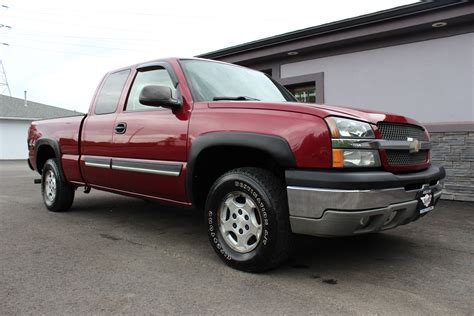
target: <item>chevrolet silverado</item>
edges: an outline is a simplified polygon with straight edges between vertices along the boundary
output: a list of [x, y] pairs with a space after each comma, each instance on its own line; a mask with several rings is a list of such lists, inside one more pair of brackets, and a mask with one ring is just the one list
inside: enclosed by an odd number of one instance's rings
[[32, 122], [28, 135], [29, 165], [41, 175], [41, 193], [46, 208], [55, 212], [66, 211], [72, 206], [76, 188], [83, 187], [86, 193], [93, 188], [178, 206], [204, 210], [210, 243], [219, 257], [230, 266], [241, 270], [254, 272], [268, 270], [279, 265], [288, 257], [293, 233], [327, 237], [355, 235], [389, 229], [415, 221], [432, 210], [441, 195], [444, 169], [430, 164], [430, 141], [426, 129], [413, 119], [398, 115], [344, 107], [299, 103], [291, 93], [272, 78], [260, 72], [235, 65], [195, 58], [182, 59], [170, 58], [126, 67], [106, 74], [98, 87], [87, 115], [81, 116]]

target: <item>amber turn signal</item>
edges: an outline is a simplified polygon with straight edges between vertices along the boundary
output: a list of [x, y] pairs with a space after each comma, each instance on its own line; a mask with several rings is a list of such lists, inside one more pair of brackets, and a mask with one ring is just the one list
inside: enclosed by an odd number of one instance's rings
[[334, 168], [340, 168], [344, 167], [344, 157], [343, 150], [341, 149], [332, 149], [332, 156], [333, 160], [332, 165]]

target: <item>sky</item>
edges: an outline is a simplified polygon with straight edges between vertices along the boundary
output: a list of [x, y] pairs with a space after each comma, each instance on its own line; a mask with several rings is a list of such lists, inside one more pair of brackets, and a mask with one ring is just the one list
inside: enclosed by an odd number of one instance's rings
[[369, 0], [353, 1], [314, 1], [302, 0], [282, 1], [278, 0], [266, 1], [247, 0], [231, 1], [202, 0], [198, 1], [147, 1], [143, 0], [123, 1], [5, 0], [0, 0], [0, 58], [3, 62], [12, 96], [22, 98], [26, 89], [30, 100], [86, 113], [96, 88], [104, 74], [111, 70], [132, 64], [164, 57], [189, 57], [231, 46], [283, 33], [391, 8], [415, 2], [402, 0], [380, 1]]

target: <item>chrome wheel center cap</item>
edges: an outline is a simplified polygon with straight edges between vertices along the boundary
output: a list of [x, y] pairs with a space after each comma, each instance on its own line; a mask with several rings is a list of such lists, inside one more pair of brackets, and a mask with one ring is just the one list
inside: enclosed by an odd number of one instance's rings
[[44, 191], [45, 198], [47, 203], [51, 204], [54, 202], [56, 194], [56, 180], [54, 175], [52, 171], [48, 170], [45, 176]]
[[227, 245], [232, 248], [232, 249], [241, 253], [246, 253], [252, 251], [258, 244], [261, 238], [263, 230], [259, 211], [255, 204], [248, 194], [236, 191], [227, 195], [224, 199], [219, 209], [219, 229]]

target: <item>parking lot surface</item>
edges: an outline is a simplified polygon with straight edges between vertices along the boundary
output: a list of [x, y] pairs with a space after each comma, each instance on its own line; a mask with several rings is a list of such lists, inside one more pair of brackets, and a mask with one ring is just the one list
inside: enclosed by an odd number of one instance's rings
[[88, 196], [78, 189], [73, 207], [68, 213], [50, 213], [43, 205], [40, 194], [40, 186], [32, 183], [37, 175], [28, 169], [25, 162], [0, 162], [0, 315], [19, 314], [219, 314], [405, 314], [433, 314], [470, 315], [474, 314], [474, 204], [442, 201], [432, 213], [418, 221], [391, 231], [364, 236], [328, 239], [299, 236], [295, 238], [294, 252], [289, 262], [278, 269], [262, 274], [251, 274], [232, 270], [220, 262], [208, 243], [203, 216], [199, 211], [178, 209], [93, 190]]

